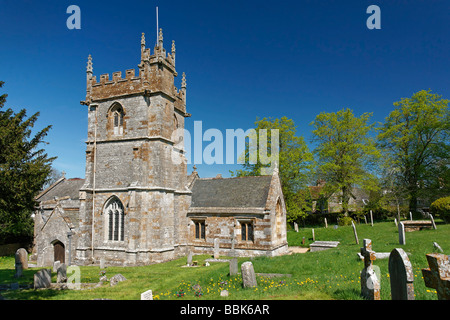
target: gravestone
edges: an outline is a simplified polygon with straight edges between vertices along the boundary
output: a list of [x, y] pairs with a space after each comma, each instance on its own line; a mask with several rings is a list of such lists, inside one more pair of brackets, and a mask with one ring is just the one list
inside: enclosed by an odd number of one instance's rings
[[441, 253], [445, 252], [443, 250], [437, 242], [433, 242], [433, 244], [434, 248], [441, 252]]
[[310, 244], [310, 252], [322, 251], [325, 250], [338, 247], [339, 242], [337, 241], [315, 241], [314, 243]]
[[325, 228], [328, 228], [327, 220], [328, 219], [324, 218]]
[[396, 218], [394, 220], [396, 228], [397, 226], [398, 228], [398, 223]]
[[365, 224], [367, 224], [367, 219], [365, 215], [364, 216]]
[[315, 241], [315, 233], [313, 228], [312, 231], [312, 240]]
[[373, 214], [371, 209], [370, 212], [371, 225], [373, 228]]
[[16, 251], [15, 256], [15, 263], [16, 263], [20, 262], [22, 265], [22, 269], [24, 270], [28, 269], [28, 253], [25, 248], [20, 248]]
[[148, 290], [142, 293], [141, 294], [141, 300], [153, 300], [152, 290]]
[[62, 263], [57, 270], [57, 283], [66, 283], [67, 281], [67, 267], [65, 263]]
[[34, 289], [49, 288], [51, 284], [51, 269], [43, 269], [34, 274]]
[[433, 229], [437, 229], [433, 216], [430, 214], [429, 215], [430, 219], [432, 223], [432, 227]]
[[399, 243], [400, 245], [404, 245], [406, 244], [405, 237], [405, 230], [404, 225], [401, 221], [398, 225], [399, 239]]
[[295, 232], [299, 232], [298, 225], [295, 221], [294, 223], [294, 228]]
[[23, 266], [21, 262], [16, 262], [15, 265], [15, 271], [14, 278], [19, 278], [23, 276]]
[[412, 266], [410, 261], [405, 251], [401, 248], [397, 248], [392, 250], [389, 258], [389, 272], [391, 288], [391, 294], [392, 300], [414, 300], [414, 276]]
[[119, 282], [127, 280], [124, 276], [120, 274], [118, 274], [114, 275], [114, 276], [110, 278], [110, 286], [114, 286], [118, 284], [116, 283], [120, 283]]
[[193, 251], [189, 250], [187, 258], [187, 264], [188, 266], [192, 266], [192, 261], [193, 257], [192, 252]]
[[363, 242], [364, 246], [359, 250], [364, 258], [364, 263], [365, 267], [361, 272], [360, 280], [361, 286], [361, 294], [365, 299], [372, 300], [380, 300], [380, 282], [374, 270], [373, 265], [373, 261], [376, 260], [375, 252], [372, 249], [372, 243], [370, 239], [364, 239]]
[[355, 238], [356, 244], [359, 244], [358, 236], [357, 234], [356, 227], [353, 221], [351, 222]]
[[214, 241], [214, 256], [213, 254], [214, 259], [218, 259], [219, 257], [219, 248], [220, 240], [217, 238], [215, 238]]
[[53, 272], [57, 272], [58, 268], [60, 267], [61, 263], [58, 259], [57, 261], [54, 261], [53, 266]]
[[409, 213], [410, 217], [410, 221], [413, 221], [412, 212], [410, 211]]
[[234, 258], [230, 260], [229, 264], [229, 268], [230, 276], [238, 274], [238, 262], [237, 258]]
[[100, 261], [100, 269], [104, 269], [105, 267], [105, 259], [101, 258]]
[[221, 290], [220, 295], [220, 296], [224, 297], [228, 297], [229, 295], [229, 294], [228, 290], [224, 289], [225, 290]]
[[257, 287], [256, 276], [253, 266], [252, 262], [249, 261], [245, 262], [241, 265], [241, 271], [242, 275], [243, 285], [244, 288]]
[[433, 253], [431, 254], [427, 254], [426, 257], [428, 262], [429, 268], [425, 269], [422, 269], [422, 273], [426, 286], [430, 288], [436, 289], [438, 298], [440, 300], [450, 300], [450, 263], [449, 256], [442, 254]]

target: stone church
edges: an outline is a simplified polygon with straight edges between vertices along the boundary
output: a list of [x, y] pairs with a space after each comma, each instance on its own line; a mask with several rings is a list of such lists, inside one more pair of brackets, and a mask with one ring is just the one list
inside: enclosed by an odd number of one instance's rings
[[[287, 253], [286, 226], [286, 209], [277, 169], [269, 176], [230, 178], [200, 178], [195, 168], [188, 176], [184, 150], [171, 140], [173, 131], [184, 127], [185, 121], [190, 115], [186, 109], [186, 79], [183, 72], [180, 90], [173, 83], [178, 75], [175, 68], [176, 45], [173, 41], [170, 53], [163, 48], [162, 29], [152, 54], [146, 46], [144, 33], [141, 39], [141, 57], [138, 76], [133, 69], [126, 70], [124, 78], [120, 72], [114, 72], [111, 79], [108, 74], [101, 75], [99, 81], [93, 74], [92, 57], [88, 57], [86, 99], [80, 103], [87, 107], [88, 129], [86, 147], [85, 179], [68, 179], [64, 176], [36, 197], [38, 204], [35, 213], [35, 244], [34, 253], [38, 266], [47, 266], [58, 260], [66, 263], [81, 265], [99, 264], [101, 258], [108, 265], [133, 266], [162, 262], [184, 256], [190, 251], [196, 254], [213, 254], [214, 240], [219, 242], [219, 255], [228, 255], [232, 247], [237, 256], [274, 256]], [[172, 161], [173, 154], [177, 154], [184, 161]]]

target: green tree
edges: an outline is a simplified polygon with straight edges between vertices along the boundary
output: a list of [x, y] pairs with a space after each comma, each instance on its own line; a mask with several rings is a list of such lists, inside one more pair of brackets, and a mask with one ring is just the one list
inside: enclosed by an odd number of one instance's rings
[[[308, 206], [308, 202], [305, 193], [300, 191], [305, 187], [313, 167], [313, 157], [306, 144], [303, 137], [296, 136], [296, 127], [294, 121], [283, 116], [281, 119], [267, 118], [257, 119], [255, 123], [255, 136], [249, 137], [257, 140], [259, 148], [261, 148], [260, 131], [266, 129], [268, 134], [267, 143], [267, 154], [273, 151], [271, 129], [278, 129], [278, 143], [279, 147], [278, 162], [279, 175], [288, 212], [288, 221], [294, 221], [299, 217], [306, 214]], [[262, 169], [270, 167], [273, 163], [265, 164], [260, 157], [260, 152], [257, 152], [257, 161], [251, 161], [249, 141], [246, 141], [246, 146], [244, 154], [240, 156], [243, 161], [243, 169], [234, 171], [230, 171], [233, 176], [256, 176], [264, 173]]]
[[[11, 108], [3, 110], [7, 95], [3, 93], [0, 97], [0, 219], [0, 242], [31, 240], [33, 235], [33, 222], [30, 216], [35, 205], [34, 198], [44, 184], [51, 170], [51, 162], [56, 158], [49, 158], [39, 146], [48, 132], [51, 126], [46, 127], [32, 136], [31, 130], [39, 116], [39, 112], [26, 119], [26, 109], [15, 114]], [[0, 81], [0, 88], [5, 84]]]
[[395, 108], [380, 127], [377, 138], [385, 160], [385, 167], [396, 168], [396, 174], [392, 178], [396, 184], [403, 187], [409, 200], [409, 210], [413, 212], [417, 211], [417, 199], [422, 196], [427, 197], [432, 193], [435, 198], [449, 193], [449, 169], [450, 163], [449, 159], [450, 149], [449, 139], [450, 119], [448, 105], [450, 100], [444, 99], [440, 95], [431, 93], [431, 90], [423, 90], [413, 94], [411, 98], [403, 98], [399, 101], [394, 103]]
[[380, 154], [375, 145], [375, 141], [370, 135], [371, 130], [374, 128], [374, 124], [368, 124], [372, 113], [364, 113], [359, 117], [355, 117], [352, 110], [347, 108], [337, 112], [327, 113], [323, 112], [316, 116], [315, 120], [310, 124], [314, 126], [313, 134], [314, 134], [313, 142], [319, 143], [314, 151], [317, 158], [318, 164], [317, 174], [319, 178], [326, 181], [326, 185], [324, 191], [329, 196], [336, 192], [340, 192], [343, 212], [348, 214], [348, 205], [353, 187], [358, 186], [368, 190], [375, 190], [377, 187], [377, 180], [375, 176], [372, 172], [374, 169]]

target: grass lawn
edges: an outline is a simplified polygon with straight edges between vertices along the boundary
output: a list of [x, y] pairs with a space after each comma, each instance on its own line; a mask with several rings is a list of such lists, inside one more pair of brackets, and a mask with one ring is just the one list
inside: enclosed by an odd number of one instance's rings
[[[428, 267], [425, 254], [435, 252], [433, 245], [434, 240], [441, 246], [447, 255], [450, 251], [450, 225], [437, 222], [437, 230], [425, 230], [406, 233], [406, 245], [400, 246], [398, 242], [398, 232], [393, 222], [384, 222], [376, 223], [372, 226], [363, 224], [356, 225], [360, 244], [356, 244], [352, 228], [347, 226], [334, 229], [331, 225], [327, 228], [315, 228], [315, 240], [340, 241], [338, 248], [319, 252], [288, 255], [274, 258], [261, 257], [251, 259], [256, 273], [275, 273], [292, 274], [292, 277], [274, 278], [258, 277], [258, 288], [243, 289], [241, 276], [228, 276], [228, 263], [211, 263], [209, 267], [202, 266], [205, 259], [210, 258], [208, 255], [194, 256], [200, 266], [195, 268], [182, 268], [186, 263], [186, 257], [165, 263], [139, 267], [109, 267], [105, 269], [108, 279], [119, 272], [128, 279], [111, 288], [107, 281], [100, 288], [80, 290], [39, 290], [29, 289], [0, 291], [1, 295], [7, 299], [36, 300], [44, 299], [73, 300], [89, 300], [99, 298], [106, 298], [118, 300], [139, 300], [142, 292], [152, 289], [154, 300], [178, 299], [183, 300], [222, 299], [243, 300], [247, 299], [318, 300], [336, 299], [345, 300], [361, 300], [359, 277], [364, 264], [357, 256], [364, 238], [371, 238], [375, 252], [390, 252], [393, 248], [401, 247], [409, 253], [414, 272], [414, 288], [416, 300], [437, 300], [436, 290], [425, 287], [420, 269]], [[0, 257], [0, 286], [16, 282], [20, 284], [33, 284], [33, 274], [40, 268], [31, 268], [24, 271], [24, 277], [18, 280], [14, 278], [14, 256]], [[381, 299], [390, 300], [390, 284], [388, 270], [388, 258], [373, 262], [381, 271]], [[290, 246], [299, 246], [305, 236], [307, 247], [312, 241], [311, 228], [303, 228], [297, 233], [293, 231], [288, 231], [288, 241]], [[98, 283], [100, 267], [81, 267], [81, 283]], [[229, 297], [221, 297], [220, 292], [223, 288], [229, 291]], [[199, 292], [191, 288], [196, 284], [202, 286]], [[239, 265], [250, 259], [239, 258]], [[51, 280], [56, 283], [56, 273]]]

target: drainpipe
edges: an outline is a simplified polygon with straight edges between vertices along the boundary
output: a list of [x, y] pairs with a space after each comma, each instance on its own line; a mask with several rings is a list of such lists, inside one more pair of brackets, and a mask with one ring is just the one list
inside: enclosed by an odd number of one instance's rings
[[95, 199], [96, 177], [96, 158], [97, 148], [96, 150], [97, 130], [98, 121], [97, 119], [98, 105], [96, 105], [95, 108], [95, 117], [94, 138], [94, 153], [93, 174], [93, 183], [92, 204], [92, 216], [91, 243], [91, 254], [92, 262], [94, 262], [94, 226], [95, 204]]
[[72, 249], [71, 241], [73, 233], [72, 231], [71, 231], [67, 233], [67, 236], [69, 240], [69, 253], [68, 266], [71, 266], [71, 256], [72, 252], [71, 247]]

